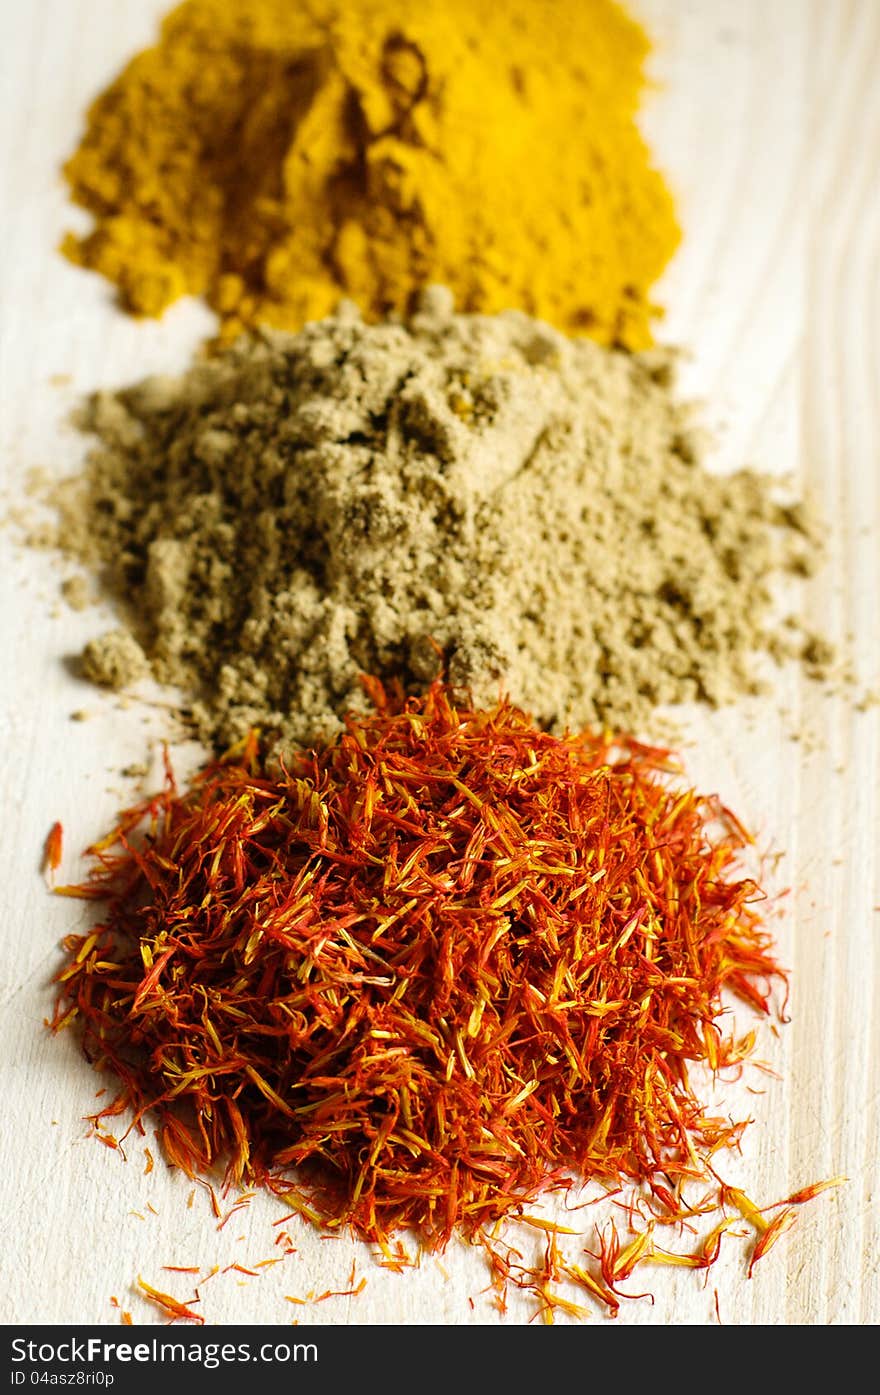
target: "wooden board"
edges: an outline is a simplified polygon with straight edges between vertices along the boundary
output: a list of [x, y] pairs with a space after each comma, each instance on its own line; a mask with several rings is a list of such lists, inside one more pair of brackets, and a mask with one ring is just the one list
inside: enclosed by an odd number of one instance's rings
[[[644, 122], [678, 197], [687, 237], [659, 292], [669, 311], [662, 335], [690, 350], [683, 388], [703, 398], [719, 468], [749, 463], [794, 476], [817, 495], [829, 524], [829, 562], [807, 587], [806, 606], [816, 626], [851, 652], [861, 679], [853, 693], [880, 686], [880, 369], [880, 4], [863, 0], [639, 0], [637, 9], [657, 39], [652, 71], [658, 83]], [[58, 561], [16, 546], [8, 529], [0, 532], [0, 787], [6, 807], [0, 839], [3, 1120], [0, 1129], [0, 1318], [8, 1322], [116, 1322], [111, 1293], [142, 1322], [162, 1320], [131, 1288], [137, 1275], [186, 1299], [192, 1283], [162, 1266], [252, 1264], [273, 1256], [278, 1210], [261, 1197], [218, 1232], [205, 1197], [160, 1165], [145, 1177], [143, 1144], [130, 1139], [128, 1164], [86, 1137], [83, 1122], [99, 1085], [68, 1036], [54, 1041], [44, 1029], [59, 938], [89, 920], [77, 904], [50, 899], [39, 871], [41, 845], [54, 818], [66, 826], [65, 875], [77, 874], [76, 850], [104, 829], [135, 786], [118, 772], [143, 756], [167, 727], [161, 692], [152, 707], [101, 696], [74, 678], [65, 660], [108, 623], [106, 611], [72, 612], [60, 603]], [[746, 1280], [744, 1248], [731, 1243], [706, 1285], [689, 1271], [651, 1272], [657, 1302], [625, 1304], [618, 1325], [715, 1322], [715, 1293], [725, 1323], [872, 1324], [880, 1318], [880, 1026], [878, 830], [880, 709], [829, 695], [788, 670], [778, 676], [774, 697], [690, 720], [687, 757], [692, 781], [719, 793], [782, 859], [771, 885], [792, 888], [775, 923], [782, 960], [792, 968], [791, 1021], [776, 1034], [761, 1028], [759, 1054], [771, 1069], [721, 1093], [724, 1104], [755, 1119], [727, 1173], [762, 1203], [831, 1174], [847, 1173], [848, 1184], [803, 1212], [798, 1228]], [[150, 37], [163, 6], [153, 0], [4, 0], [0, 68], [3, 257], [0, 266], [0, 408], [2, 483], [10, 502], [20, 501], [29, 471], [71, 469], [83, 450], [64, 418], [82, 391], [181, 366], [211, 323], [201, 306], [180, 304], [160, 323], [135, 323], [115, 311], [107, 284], [68, 265], [55, 251], [61, 230], [76, 223], [58, 174], [89, 100]], [[203, 1286], [202, 1311], [210, 1322], [521, 1323], [533, 1309], [515, 1302], [504, 1320], [490, 1307], [480, 1255], [456, 1247], [402, 1275], [382, 1269], [350, 1238], [324, 1239], [294, 1222], [295, 1256], [251, 1279], [232, 1270]], [[362, 1295], [295, 1309], [284, 1298], [346, 1288], [352, 1262], [368, 1282]]]

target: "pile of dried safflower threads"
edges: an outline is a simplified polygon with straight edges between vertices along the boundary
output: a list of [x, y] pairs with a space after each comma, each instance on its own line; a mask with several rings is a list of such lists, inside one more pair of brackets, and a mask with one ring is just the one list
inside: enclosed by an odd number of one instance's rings
[[[569, 1303], [550, 1286], [569, 1283], [616, 1314], [624, 1281], [640, 1262], [707, 1265], [717, 1257], [731, 1204], [756, 1227], [753, 1263], [792, 1219], [792, 1198], [769, 1219], [717, 1176], [715, 1154], [739, 1141], [744, 1124], [707, 1115], [689, 1080], [691, 1067], [739, 1068], [752, 1043], [723, 1032], [727, 989], [766, 1014], [771, 985], [784, 979], [759, 916], [760, 890], [737, 866], [745, 834], [729, 811], [670, 780], [669, 752], [582, 736], [554, 737], [507, 703], [474, 711], [437, 681], [423, 699], [393, 699], [373, 680], [373, 713], [349, 716], [344, 733], [326, 746], [291, 754], [273, 776], [260, 764], [257, 741], [207, 769], [183, 795], [173, 785], [131, 810], [96, 848], [90, 881], [68, 893], [107, 900], [105, 916], [86, 936], [69, 936], [53, 1027], [77, 1021], [88, 1057], [119, 1080], [118, 1092], [94, 1123], [131, 1109], [136, 1123], [155, 1121], [165, 1159], [192, 1176], [223, 1172], [226, 1183], [268, 1186], [325, 1227], [348, 1227], [388, 1257], [403, 1232], [428, 1249], [443, 1249], [455, 1232], [486, 1247], [496, 1282], [530, 1288], [546, 1316]], [[565, 1257], [550, 1223], [551, 1248], [540, 1271], [518, 1262], [498, 1223], [524, 1219], [536, 1198], [589, 1182], [642, 1192], [632, 1241], [601, 1235], [596, 1259]], [[667, 1250], [657, 1233], [717, 1211], [716, 1224], [695, 1252]]]
[[99, 572], [125, 623], [88, 642], [81, 659], [85, 677], [121, 688], [148, 672], [188, 694], [190, 718], [208, 746], [224, 750], [256, 726], [285, 745], [301, 745], [338, 730], [345, 710], [365, 703], [358, 676], [364, 671], [423, 692], [443, 658], [450, 681], [467, 688], [479, 706], [505, 692], [549, 729], [601, 726], [649, 733], [657, 706], [701, 699], [716, 706], [756, 689], [773, 654], [803, 654], [811, 639], [794, 616], [781, 625], [775, 583], [801, 579], [816, 564], [815, 532], [804, 509], [785, 503], [775, 482], [745, 469], [721, 477], [704, 468], [692, 411], [676, 397], [667, 353], [625, 354], [565, 336], [520, 311], [487, 316], [456, 314], [449, 288], [431, 287], [407, 322], [366, 324], [351, 304], [294, 335], [267, 332], [195, 365], [179, 378], [163, 377], [92, 397], [78, 419], [95, 437], [83, 469], [58, 487], [58, 541], [69, 554]]

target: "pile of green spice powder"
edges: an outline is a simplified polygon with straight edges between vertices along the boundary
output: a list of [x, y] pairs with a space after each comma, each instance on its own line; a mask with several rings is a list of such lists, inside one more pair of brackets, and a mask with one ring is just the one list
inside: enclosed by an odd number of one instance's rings
[[591, 724], [644, 732], [657, 705], [703, 700], [715, 706], [760, 688], [761, 655], [801, 654], [816, 669], [816, 639], [779, 611], [773, 589], [815, 567], [820, 533], [804, 506], [784, 497], [771, 480], [746, 470], [723, 477], [705, 470], [692, 411], [676, 398], [669, 352], [629, 355], [565, 337], [525, 314], [456, 315], [448, 292], [434, 288], [409, 323], [364, 324], [351, 305], [295, 335], [268, 333], [246, 340], [175, 379], [153, 378], [124, 391], [95, 395], [79, 422], [97, 438], [82, 472], [59, 489], [57, 543], [101, 573], [120, 609], [121, 625], [86, 647], [83, 673], [118, 688], [148, 672], [185, 690], [200, 736], [221, 750], [257, 727], [284, 747], [336, 732], [347, 709], [364, 707], [361, 673], [402, 681], [410, 693], [423, 692], [439, 671], [482, 704], [505, 693], [551, 731]]

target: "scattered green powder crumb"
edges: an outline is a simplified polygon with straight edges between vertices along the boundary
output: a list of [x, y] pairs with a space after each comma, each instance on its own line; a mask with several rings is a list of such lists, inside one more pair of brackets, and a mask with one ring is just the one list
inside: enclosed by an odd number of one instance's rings
[[61, 585], [61, 592], [69, 607], [76, 611], [85, 610], [92, 600], [91, 589], [86, 578], [81, 575], [75, 575], [65, 579]]
[[124, 777], [132, 779], [137, 778], [142, 778], [149, 774], [150, 768], [149, 763], [131, 763], [122, 768], [119, 773]]
[[690, 408], [675, 397], [673, 355], [659, 350], [633, 356], [562, 335], [522, 313], [454, 315], [449, 293], [433, 287], [411, 321], [365, 325], [351, 305], [293, 335], [267, 331], [191, 368], [182, 378], [152, 378], [130, 389], [93, 396], [78, 423], [97, 438], [81, 474], [56, 489], [57, 544], [106, 576], [128, 626], [88, 645], [82, 668], [99, 683], [123, 686], [146, 670], [185, 690], [201, 737], [226, 746], [253, 725], [293, 743], [333, 732], [344, 709], [365, 705], [359, 673], [401, 678], [412, 691], [423, 689], [444, 663], [451, 681], [487, 703], [502, 689], [550, 729], [593, 722], [643, 731], [656, 705], [701, 700], [715, 706], [760, 689], [756, 656], [799, 657], [814, 671], [826, 649], [780, 613], [774, 588], [781, 576], [806, 576], [819, 562], [819, 531], [802, 505], [778, 499], [779, 483], [748, 470], [721, 477], [702, 468], [702, 442]]
[[829, 678], [836, 661], [836, 652], [834, 646], [827, 640], [813, 633], [805, 635], [801, 651], [801, 656], [805, 670], [810, 677], [822, 681]]
[[133, 635], [126, 629], [119, 628], [107, 632], [87, 643], [81, 656], [81, 668], [82, 676], [101, 686], [118, 690], [126, 687], [143, 677], [149, 672], [149, 665], [145, 653]]

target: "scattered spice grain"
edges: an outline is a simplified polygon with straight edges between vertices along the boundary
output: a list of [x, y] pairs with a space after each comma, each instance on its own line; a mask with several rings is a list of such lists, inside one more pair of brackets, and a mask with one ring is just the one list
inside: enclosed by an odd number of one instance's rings
[[191, 1321], [199, 1325], [204, 1325], [205, 1321], [204, 1317], [194, 1312], [190, 1307], [147, 1283], [139, 1276], [137, 1280], [138, 1287], [145, 1296], [158, 1307], [173, 1321], [186, 1320]]
[[45, 841], [43, 862], [47, 876], [52, 877], [60, 865], [63, 853], [63, 826], [61, 822], [55, 821], [50, 829]]

